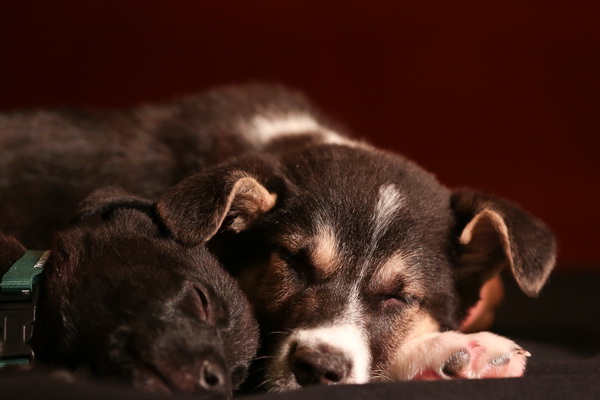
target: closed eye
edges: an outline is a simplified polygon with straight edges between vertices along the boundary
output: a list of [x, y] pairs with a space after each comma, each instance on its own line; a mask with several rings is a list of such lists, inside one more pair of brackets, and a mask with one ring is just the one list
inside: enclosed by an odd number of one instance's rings
[[382, 300], [386, 306], [420, 306], [422, 303], [422, 299], [413, 294], [407, 293], [395, 293], [391, 294], [386, 294], [382, 296]]
[[309, 282], [314, 281], [314, 270], [311, 263], [310, 257], [307, 250], [303, 249], [293, 252], [280, 246], [276, 251], [277, 256], [288, 265], [287, 266], [300, 278]]
[[205, 321], [210, 323], [214, 322], [212, 316], [211, 308], [208, 296], [204, 288], [197, 284], [192, 284], [192, 291], [194, 300], [194, 304], [196, 313], [200, 320]]

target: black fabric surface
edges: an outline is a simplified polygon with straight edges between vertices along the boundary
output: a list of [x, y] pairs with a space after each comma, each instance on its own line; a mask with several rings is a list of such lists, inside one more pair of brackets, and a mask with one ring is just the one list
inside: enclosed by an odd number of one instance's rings
[[[528, 399], [600, 399], [600, 273], [556, 273], [538, 299], [529, 299], [520, 293], [510, 279], [506, 279], [506, 299], [499, 311], [493, 331], [508, 336], [532, 353], [525, 377], [510, 379], [460, 380], [450, 381], [381, 383], [375, 384], [308, 388], [301, 391], [276, 394], [260, 394], [242, 397], [249, 400], [354, 399], [382, 400], [387, 399]], [[122, 398], [135, 399], [161, 399], [186, 398], [179, 396], [157, 396], [134, 391], [130, 389], [92, 382], [86, 383], [63, 383], [44, 375], [20, 374], [0, 374], [0, 398], [4, 400], [15, 399], [84, 398], [89, 400]]]

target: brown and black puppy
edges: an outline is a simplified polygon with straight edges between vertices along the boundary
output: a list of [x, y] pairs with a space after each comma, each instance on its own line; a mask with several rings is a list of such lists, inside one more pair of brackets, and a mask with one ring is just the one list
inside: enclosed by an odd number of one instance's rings
[[[521, 376], [528, 353], [509, 341], [491, 334], [470, 336], [448, 331], [457, 330], [469, 307], [475, 304], [482, 284], [508, 266], [523, 290], [529, 295], [536, 296], [554, 265], [555, 247], [552, 233], [539, 221], [508, 201], [466, 190], [450, 191], [417, 165], [397, 155], [339, 138], [339, 144], [313, 144], [274, 154], [250, 154], [188, 178], [170, 190], [158, 204], [158, 210], [168, 228], [183, 244], [198, 245], [213, 237], [207, 244], [240, 282], [254, 308], [263, 333], [264, 386], [272, 390], [288, 390], [314, 384], [362, 383], [377, 379], [445, 379], [455, 377]], [[320, 137], [328, 138], [331, 132], [325, 127]], [[273, 125], [285, 126], [284, 121], [273, 121]], [[212, 218], [213, 224], [198, 223]]]
[[[258, 330], [247, 300], [234, 280], [203, 246], [191, 248], [181, 246], [165, 235], [153, 210], [154, 203], [116, 190], [104, 190], [95, 193], [86, 200], [80, 214], [82, 221], [57, 236], [50, 249], [50, 255], [46, 263], [38, 310], [31, 343], [37, 360], [43, 363], [88, 372], [91, 376], [118, 379], [148, 391], [201, 394], [207, 396], [226, 397], [245, 380], [248, 367], [256, 352], [258, 341]], [[2, 272], [24, 254], [25, 248], [14, 238], [2, 235], [0, 239]], [[101, 214], [104, 219], [90, 218]]]

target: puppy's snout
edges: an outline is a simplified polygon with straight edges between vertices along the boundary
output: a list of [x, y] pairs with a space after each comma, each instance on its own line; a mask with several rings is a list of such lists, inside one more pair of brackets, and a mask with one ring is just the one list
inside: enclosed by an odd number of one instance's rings
[[352, 367], [351, 361], [342, 353], [330, 346], [322, 345], [317, 348], [307, 346], [297, 345], [290, 353], [290, 368], [296, 379], [299, 385], [304, 386], [323, 384], [327, 385], [343, 383], [346, 382]]

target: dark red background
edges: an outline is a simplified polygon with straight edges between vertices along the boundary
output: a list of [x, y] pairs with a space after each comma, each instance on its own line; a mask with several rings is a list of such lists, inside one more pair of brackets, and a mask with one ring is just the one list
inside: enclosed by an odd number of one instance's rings
[[304, 89], [317, 103], [346, 123], [351, 130], [378, 145], [404, 153], [438, 175], [449, 186], [471, 186], [512, 199], [548, 222], [559, 238], [562, 266], [600, 268], [599, 235], [600, 209], [600, 2], [594, 0], [494, 1], [485, 0], [333, 2], [314, 1], [244, 0], [214, 2], [173, 0], [168, 1], [46, 0], [0, 4], [0, 109], [64, 105], [107, 107], [131, 105], [144, 101], [158, 101], [201, 90], [220, 83], [266, 80], [283, 82]]

